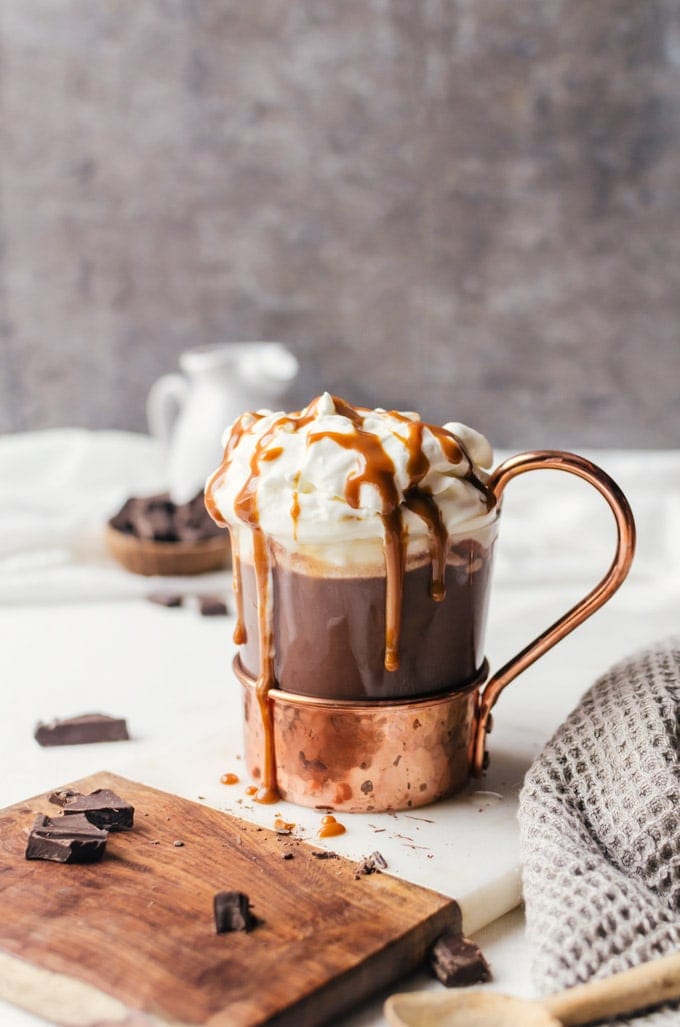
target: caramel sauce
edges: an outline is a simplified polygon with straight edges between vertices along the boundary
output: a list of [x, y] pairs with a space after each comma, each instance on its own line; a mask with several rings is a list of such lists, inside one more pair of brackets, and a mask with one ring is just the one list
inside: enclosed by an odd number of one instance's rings
[[239, 776], [232, 772], [227, 772], [222, 775], [220, 779], [220, 783], [227, 785], [233, 785], [239, 783]]
[[423, 451], [422, 443], [423, 439], [424, 422], [409, 420], [406, 444], [409, 455], [407, 467], [407, 473], [413, 486], [419, 484], [425, 476], [431, 464]]
[[346, 832], [345, 826], [338, 822], [335, 817], [329, 814], [324, 816], [321, 822], [321, 826], [317, 832], [317, 837], [322, 838], [332, 837], [341, 835]]
[[309, 444], [328, 438], [344, 449], [354, 451], [363, 459], [363, 468], [348, 476], [345, 488], [345, 500], [351, 508], [356, 509], [360, 506], [361, 485], [371, 485], [377, 489], [382, 505], [381, 517], [384, 528], [384, 550], [386, 566], [386, 615], [385, 666], [387, 670], [396, 670], [399, 666], [399, 634], [401, 621], [402, 591], [404, 568], [404, 546], [402, 516], [399, 501], [399, 495], [394, 481], [395, 467], [378, 436], [359, 427], [359, 413], [354, 411], [355, 433], [328, 432], [309, 434]]
[[445, 581], [445, 576], [448, 545], [448, 534], [438, 505], [430, 493], [414, 486], [407, 490], [404, 496], [405, 505], [425, 522], [428, 528], [432, 574], [430, 590], [431, 598], [436, 602], [442, 602], [446, 596]]
[[233, 640], [236, 645], [244, 645], [247, 641], [247, 634], [245, 626], [243, 607], [241, 566], [240, 553], [237, 538], [238, 532], [230, 529], [230, 534], [232, 557], [232, 587], [235, 605], [236, 621], [233, 634]]
[[261, 455], [260, 460], [269, 462], [273, 461], [279, 457], [284, 451], [282, 445], [277, 447], [273, 447], [264, 451]]
[[208, 480], [205, 488], [204, 499], [206, 507], [210, 515], [216, 523], [222, 526], [228, 526], [222, 517], [214, 499], [214, 491], [222, 484], [225, 475], [231, 463], [232, 454], [239, 444], [243, 435], [247, 433], [255, 422], [261, 419], [262, 415], [244, 413], [233, 425], [226, 445], [224, 450], [223, 459], [219, 467]]
[[281, 816], [277, 815], [274, 821], [274, 826], [275, 830], [284, 831], [290, 831], [295, 830], [296, 824], [291, 822], [286, 822]]
[[280, 795], [275, 784], [273, 787], [269, 787], [263, 786], [255, 791], [253, 798], [255, 802], [265, 805], [273, 804], [279, 801]]
[[250, 796], [252, 797], [256, 795], [258, 791], [258, 787], [255, 785], [251, 785], [246, 787], [245, 791], [246, 795]]
[[297, 540], [298, 530], [298, 524], [300, 513], [299, 490], [300, 472], [298, 471], [294, 478], [293, 494], [292, 499], [290, 514], [293, 527], [293, 536], [295, 540]]

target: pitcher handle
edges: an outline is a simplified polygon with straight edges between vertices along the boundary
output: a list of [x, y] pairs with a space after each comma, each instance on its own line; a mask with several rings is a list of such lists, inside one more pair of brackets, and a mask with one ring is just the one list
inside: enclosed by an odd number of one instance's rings
[[151, 387], [148, 394], [146, 405], [147, 421], [151, 436], [159, 440], [165, 447], [169, 447], [175, 422], [186, 400], [189, 387], [188, 380], [180, 373], [169, 373], [159, 378]]
[[509, 481], [519, 475], [532, 470], [549, 469], [565, 471], [586, 480], [598, 490], [610, 506], [617, 525], [617, 544], [614, 558], [607, 572], [598, 584], [580, 601], [510, 660], [493, 675], [482, 692], [478, 707], [472, 752], [471, 771], [474, 776], [480, 776], [486, 767], [487, 755], [485, 748], [486, 735], [491, 729], [491, 711], [503, 690], [512, 680], [590, 616], [612, 596], [627, 576], [634, 555], [636, 534], [634, 518], [627, 500], [619, 487], [606, 472], [584, 457], [560, 451], [545, 450], [518, 454], [501, 463], [491, 475], [488, 484], [499, 502]]

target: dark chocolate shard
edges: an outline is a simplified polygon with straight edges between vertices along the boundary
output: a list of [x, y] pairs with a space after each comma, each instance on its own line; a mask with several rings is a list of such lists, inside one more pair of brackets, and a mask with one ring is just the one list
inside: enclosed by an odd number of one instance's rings
[[226, 604], [221, 597], [213, 595], [198, 595], [199, 611], [202, 616], [226, 616], [229, 612]]
[[111, 831], [128, 830], [133, 827], [134, 807], [128, 802], [109, 789], [97, 789], [87, 795], [67, 789], [51, 793], [49, 801], [63, 808], [64, 814], [70, 817], [76, 814], [83, 814], [89, 822], [97, 827]]
[[355, 871], [355, 879], [359, 879], [361, 876], [368, 875], [387, 869], [388, 864], [384, 857], [380, 852], [376, 850], [357, 864]]
[[491, 980], [492, 976], [490, 967], [480, 948], [473, 942], [463, 937], [462, 933], [450, 931], [440, 937], [433, 946], [430, 957], [430, 965], [436, 977], [447, 987], [466, 986]]
[[214, 907], [215, 929], [218, 934], [236, 931], [249, 931], [257, 925], [257, 920], [250, 911], [250, 903], [247, 894], [237, 891], [225, 891], [214, 894]]
[[90, 823], [82, 814], [52, 818], [38, 813], [30, 832], [25, 857], [30, 860], [45, 860], [58, 862], [83, 864], [95, 862], [101, 859], [104, 853], [109, 831], [99, 829]]
[[128, 740], [129, 736], [125, 719], [94, 713], [60, 720], [57, 719], [49, 723], [38, 723], [33, 736], [41, 746], [52, 746]]

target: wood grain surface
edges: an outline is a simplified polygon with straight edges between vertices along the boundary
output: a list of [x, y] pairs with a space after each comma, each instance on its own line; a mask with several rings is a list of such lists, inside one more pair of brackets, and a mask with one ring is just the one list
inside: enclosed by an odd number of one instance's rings
[[[102, 863], [85, 866], [28, 861], [23, 858], [35, 811], [57, 813], [42, 795], [0, 812], [0, 995], [55, 1022], [84, 1027], [150, 1025], [241, 1027], [265, 1023], [303, 1027], [326, 1023], [421, 964], [431, 943], [447, 928], [460, 926], [459, 906], [449, 898], [381, 873], [355, 879], [355, 864], [343, 858], [321, 860], [313, 856], [314, 847], [223, 813], [103, 771], [80, 781], [54, 785], [88, 791], [98, 787], [111, 788], [136, 807], [134, 830], [110, 835]], [[260, 922], [253, 932], [216, 935], [211, 904], [217, 890], [245, 890]], [[293, 859], [282, 859], [284, 849], [293, 852]]]

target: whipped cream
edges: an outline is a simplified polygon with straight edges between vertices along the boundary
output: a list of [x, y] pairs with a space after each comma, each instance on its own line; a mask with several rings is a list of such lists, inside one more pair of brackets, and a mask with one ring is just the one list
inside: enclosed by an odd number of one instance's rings
[[225, 458], [206, 485], [206, 503], [214, 519], [230, 526], [246, 524], [283, 543], [316, 544], [363, 539], [384, 539], [396, 517], [407, 539], [425, 537], [432, 533], [433, 517], [446, 534], [478, 527], [494, 518], [494, 498], [485, 485], [493, 456], [490, 444], [479, 432], [453, 421], [441, 427], [425, 424], [416, 413], [355, 408], [326, 392], [296, 414], [264, 410], [241, 415], [224, 435]]

